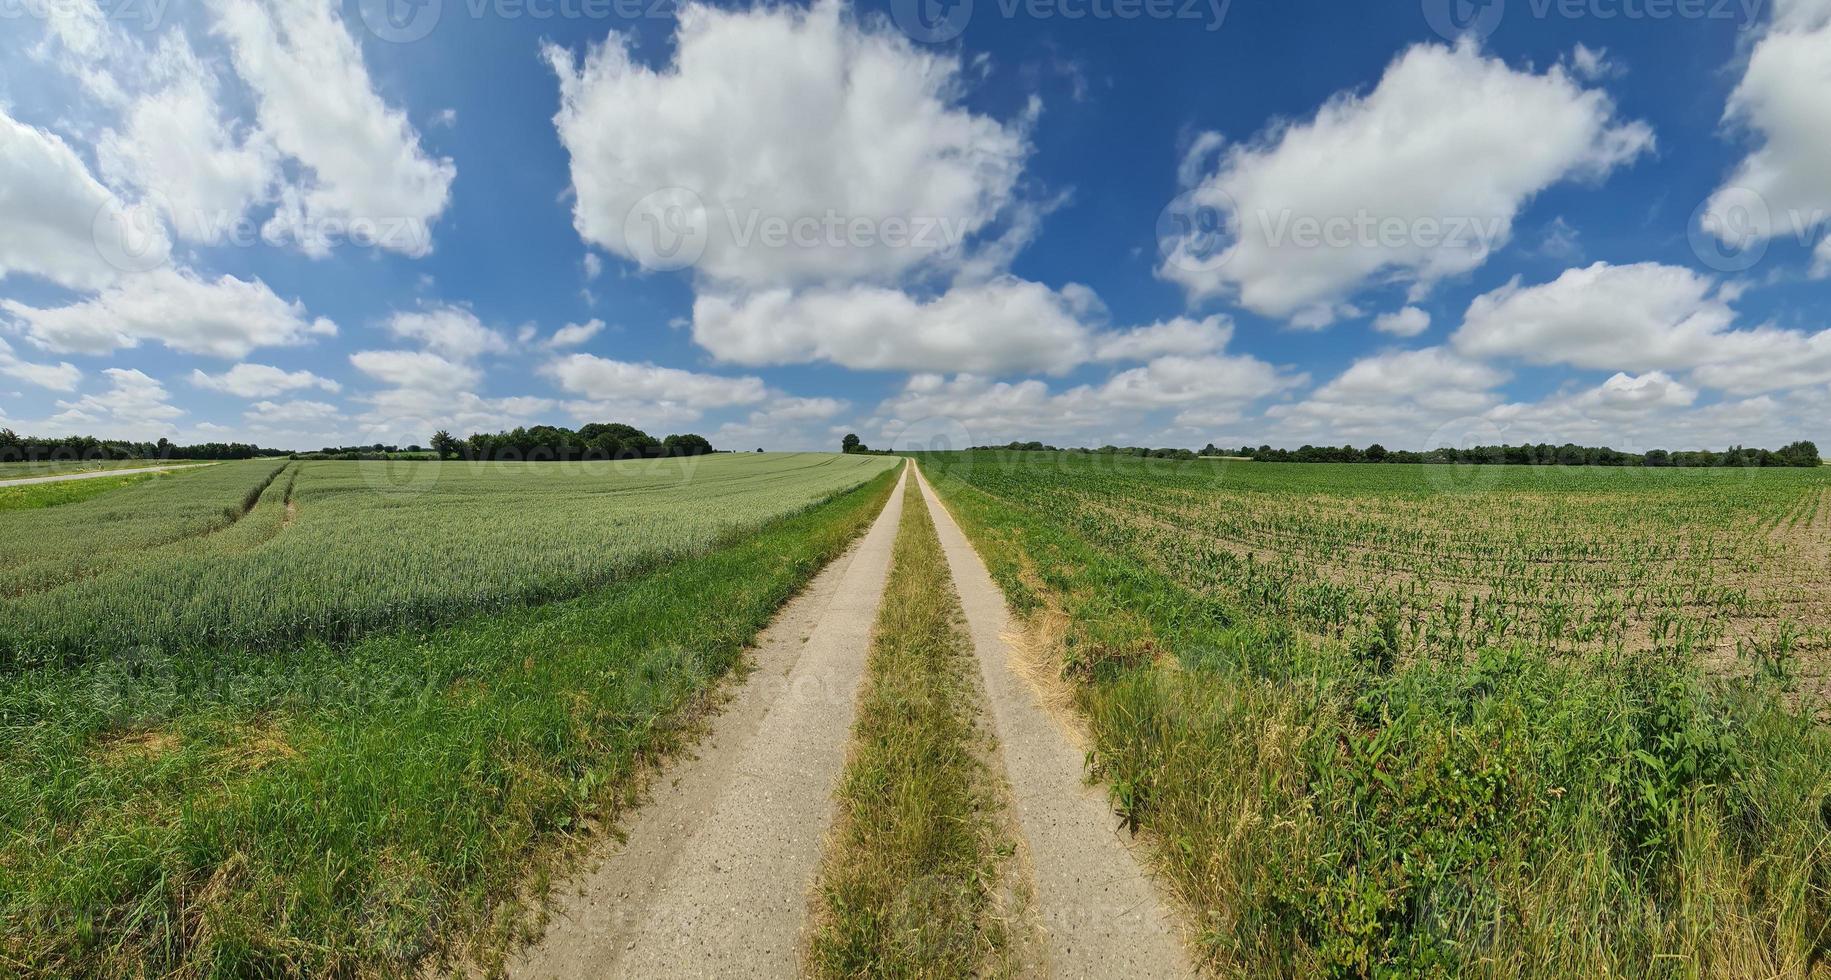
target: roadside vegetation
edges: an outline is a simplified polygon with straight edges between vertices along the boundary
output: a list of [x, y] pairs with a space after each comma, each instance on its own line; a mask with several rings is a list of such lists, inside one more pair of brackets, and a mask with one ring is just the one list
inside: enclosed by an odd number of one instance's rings
[[[15, 663], [0, 671], [0, 972], [96, 976], [395, 976], [415, 974], [427, 956], [480, 953], [486, 960], [513, 940], [556, 858], [615, 819], [658, 754], [678, 744], [744, 647], [784, 601], [876, 518], [894, 478], [878, 465], [745, 530], [710, 536], [567, 600], [490, 610], [432, 629], [385, 630], [351, 643], [312, 640], [275, 648], [148, 645], [69, 663]], [[237, 522], [154, 495], [178, 526], [233, 536], [263, 520], [244, 547], [284, 522], [284, 475], [246, 466], [241, 494], [260, 488], [255, 506]], [[599, 519], [616, 525], [621, 497], [597, 496]], [[496, 499], [496, 522], [520, 521], [528, 512]], [[725, 508], [763, 500], [727, 484]], [[178, 479], [229, 481], [230, 464]], [[795, 477], [763, 465], [752, 473], [762, 485]]]
[[185, 467], [205, 464], [199, 461], [156, 459], [80, 460], [0, 462], [0, 481], [128, 469], [136, 469], [152, 467]]
[[116, 477], [101, 476], [76, 480], [5, 487], [0, 487], [0, 511], [31, 510], [53, 507], [84, 501], [113, 491], [158, 479], [161, 474], [136, 474]]
[[[1826, 607], [1809, 580], [1827, 573], [1823, 471], [1504, 471], [1470, 487], [1422, 467], [1341, 468], [941, 454], [922, 461], [1013, 602], [1055, 646], [1095, 742], [1091, 760], [1120, 818], [1149, 836], [1157, 863], [1196, 927], [1197, 954], [1222, 976], [1806, 976], [1818, 970], [1831, 933], [1831, 739], [1813, 717], [1820, 646], [1803, 644]], [[1560, 601], [1583, 613], [1553, 615]]]
[[853, 733], [854, 745], [837, 796], [838, 816], [826, 844], [815, 912], [816, 930], [808, 955], [810, 972], [819, 978], [1003, 976], [1012, 952], [1010, 882], [1000, 880], [1001, 865], [1013, 864], [1014, 846], [1002, 820], [1003, 788], [991, 765], [974, 657], [945, 559], [921, 492], [911, 479]]

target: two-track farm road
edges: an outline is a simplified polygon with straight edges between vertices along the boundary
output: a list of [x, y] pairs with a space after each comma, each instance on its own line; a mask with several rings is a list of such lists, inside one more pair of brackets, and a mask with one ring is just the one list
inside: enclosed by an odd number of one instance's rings
[[1018, 819], [1034, 871], [1034, 912], [1043, 929], [1049, 975], [1062, 978], [1165, 978], [1195, 975], [1173, 926], [1174, 921], [1115, 818], [1102, 788], [1086, 784], [1084, 753], [1069, 740], [1013, 666], [1013, 650], [1006, 637], [1013, 629], [1004, 596], [954, 518], [918, 469], [918, 477], [959, 596], [979, 663]]
[[175, 464], [177, 465], [136, 468], [92, 471], [36, 477], [0, 480], [0, 488], [70, 481], [96, 478], [167, 472], [209, 464]]
[[[507, 974], [523, 979], [619, 977], [788, 978], [798, 976], [807, 935], [810, 893], [834, 811], [833, 796], [843, 769], [875, 622], [886, 585], [912, 461], [882, 513], [854, 549], [821, 572], [758, 639], [754, 670], [735, 689], [690, 758], [678, 761], [656, 781], [652, 797], [631, 815], [623, 844], [609, 846], [597, 867], [556, 891], [554, 916], [542, 940], [513, 959]], [[1122, 835], [1102, 792], [1085, 784], [1082, 756], [1010, 666], [1005, 600], [952, 517], [917, 471], [964, 609], [984, 681], [1021, 832], [1034, 870], [1034, 912], [1044, 931], [1042, 973], [1059, 978], [1167, 978], [1193, 975], [1168, 912]]]
[[510, 968], [512, 977], [792, 977], [797, 975], [809, 894], [833, 812], [832, 795], [843, 767], [871, 637], [886, 583], [908, 475], [906, 469], [884, 510], [854, 550], [824, 570], [759, 638], [755, 669], [696, 750], [697, 759], [663, 776], [663, 789], [632, 818], [626, 845], [590, 874], [577, 895], [560, 894], [558, 915], [542, 942]]

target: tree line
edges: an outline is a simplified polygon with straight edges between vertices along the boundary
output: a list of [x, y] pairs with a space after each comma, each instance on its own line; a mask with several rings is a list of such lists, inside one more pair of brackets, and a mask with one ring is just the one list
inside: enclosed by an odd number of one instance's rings
[[1222, 451], [1209, 444], [1202, 455], [1236, 455], [1262, 462], [1402, 463], [1647, 467], [1817, 467], [1822, 461], [1815, 443], [1801, 440], [1773, 450], [1735, 446], [1721, 452], [1706, 450], [1685, 451], [1651, 450], [1644, 453], [1629, 453], [1606, 447], [1585, 447], [1572, 444], [1534, 444], [1441, 448], [1425, 451], [1388, 450], [1376, 443], [1360, 450], [1352, 446], [1332, 447], [1303, 446], [1297, 450], [1275, 449], [1269, 445]]
[[287, 451], [270, 449], [244, 443], [206, 443], [191, 445], [177, 445], [162, 437], [155, 442], [138, 442], [126, 440], [106, 440], [88, 436], [52, 438], [21, 436], [9, 429], [0, 429], [0, 462], [44, 462], [49, 461], [167, 459], [212, 460], [235, 460], [288, 455]]
[[[1189, 449], [1103, 446], [1097, 449], [1061, 448], [1038, 441], [1014, 441], [1005, 444], [970, 447], [978, 451], [1059, 452], [1183, 460], [1205, 457], [1232, 457], [1264, 462], [1601, 466], [1632, 467], [1814, 467], [1821, 465], [1819, 450], [1813, 442], [1801, 440], [1773, 450], [1736, 446], [1720, 452], [1707, 450], [1683, 451], [1653, 450], [1634, 454], [1605, 447], [1585, 447], [1570, 443], [1479, 446], [1459, 449], [1446, 447], [1427, 451], [1389, 450], [1376, 443], [1363, 448], [1305, 445], [1295, 450], [1263, 446], [1228, 449], [1209, 444], [1198, 452]], [[854, 447], [849, 436], [845, 452], [867, 451], [861, 446]]]
[[1095, 449], [1074, 447], [1063, 449], [1037, 441], [1014, 441], [1003, 445], [971, 447], [973, 451], [1061, 452], [1084, 454], [1129, 456], [1135, 457], [1180, 460], [1194, 460], [1199, 455], [1192, 450], [1177, 448], [1154, 448], [1134, 446], [1121, 447], [1112, 445], [1105, 445]]
[[441, 459], [456, 458], [485, 461], [556, 461], [645, 458], [707, 455], [717, 451], [705, 437], [692, 433], [673, 435], [658, 439], [635, 427], [619, 423], [590, 423], [577, 430], [545, 425], [526, 427], [495, 433], [476, 433], [460, 440], [442, 429], [432, 437], [430, 449]]

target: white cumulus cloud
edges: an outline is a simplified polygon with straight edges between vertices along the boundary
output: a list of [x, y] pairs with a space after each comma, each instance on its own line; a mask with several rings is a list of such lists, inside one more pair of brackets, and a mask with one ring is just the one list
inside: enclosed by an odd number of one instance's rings
[[1396, 311], [1386, 313], [1376, 317], [1373, 325], [1377, 331], [1400, 337], [1415, 337], [1427, 331], [1432, 321], [1429, 313], [1415, 306], [1408, 306]]
[[[559, 78], [562, 104], [555, 123], [570, 156], [577, 230], [586, 241], [647, 267], [665, 267], [665, 245], [651, 236], [691, 228], [704, 237], [696, 272], [727, 286], [759, 288], [890, 280], [923, 266], [954, 267], [965, 257], [961, 241], [986, 229], [1011, 205], [1029, 145], [1020, 124], [1006, 124], [961, 107], [961, 62], [954, 55], [918, 49], [898, 33], [861, 26], [838, 0], [819, 0], [811, 8], [767, 4], [739, 11], [692, 3], [680, 9], [673, 61], [653, 68], [635, 58], [630, 37], [614, 31], [578, 64], [571, 52], [549, 45], [545, 54]], [[645, 197], [671, 189], [676, 208], [639, 212]], [[771, 222], [803, 238], [772, 242]]]
[[1617, 370], [1687, 369], [1712, 358], [1722, 332], [1732, 325], [1736, 316], [1714, 280], [1686, 268], [1650, 263], [1617, 266], [1600, 261], [1587, 267], [1568, 269], [1551, 283], [1523, 287], [1519, 279], [1473, 300], [1453, 341], [1458, 350], [1474, 356], [1515, 356], [1537, 364], [1563, 363], [1583, 368]]
[[566, 391], [592, 403], [643, 403], [681, 409], [694, 415], [707, 409], [758, 404], [770, 398], [766, 384], [756, 377], [730, 377], [658, 366], [653, 364], [617, 361], [586, 354], [572, 354], [552, 361], [542, 369]]
[[[1831, 32], [1831, 5], [1819, 0], [1777, 0], [1771, 25], [1751, 51], [1744, 74], [1730, 98], [1724, 119], [1751, 132], [1759, 142], [1712, 197], [1709, 210], [1714, 214], [1726, 214], [1752, 190], [1768, 208], [1769, 225], [1722, 221], [1714, 229], [1727, 240], [1743, 234], [1767, 235], [1808, 234], [1831, 218], [1831, 119]], [[1820, 240], [1814, 273], [1831, 276], [1831, 237]]]
[[550, 349], [557, 349], [578, 346], [587, 342], [603, 330], [605, 326], [604, 321], [597, 319], [592, 319], [584, 323], [566, 324], [556, 331], [544, 344]]
[[213, 375], [194, 369], [189, 379], [195, 387], [222, 392], [245, 398], [260, 398], [303, 389], [317, 388], [334, 393], [342, 388], [338, 383], [305, 370], [289, 372], [277, 367], [255, 363], [241, 363], [220, 374]]
[[449, 360], [437, 354], [423, 351], [377, 350], [356, 352], [350, 356], [350, 362], [357, 370], [394, 388], [407, 389], [434, 395], [460, 392], [475, 386], [481, 379], [481, 373], [476, 368]]
[[754, 366], [822, 360], [853, 369], [998, 373], [1065, 371], [1086, 360], [1091, 352], [1091, 333], [1085, 321], [1097, 301], [1081, 286], [1054, 290], [1037, 283], [1007, 277], [972, 286], [960, 286], [926, 302], [900, 289], [866, 286], [801, 291], [772, 290], [741, 298], [703, 294], [695, 300], [692, 331], [696, 342], [722, 360]]
[[27, 361], [18, 357], [7, 342], [0, 338], [0, 373], [37, 386], [60, 391], [75, 391], [83, 376], [80, 370], [68, 362], [61, 362], [55, 365]]
[[146, 224], [141, 216], [93, 177], [77, 153], [57, 135], [17, 121], [0, 104], [0, 229], [0, 279], [16, 273], [36, 276], [73, 289], [96, 290], [114, 281], [122, 271], [105, 257], [159, 264], [170, 251], [170, 241], [156, 221]]
[[[1192, 191], [1193, 213], [1218, 215], [1220, 227], [1197, 225], [1176, 241], [1158, 273], [1183, 286], [1192, 299], [1228, 294], [1255, 312], [1312, 328], [1328, 324], [1349, 295], [1371, 281], [1410, 281], [1415, 299], [1439, 280], [1475, 269], [1510, 238], [1514, 219], [1531, 197], [1559, 181], [1603, 175], [1652, 147], [1654, 134], [1644, 123], [1619, 121], [1607, 93], [1585, 88], [1559, 65], [1543, 73], [1514, 69], [1466, 40], [1457, 46], [1418, 44], [1397, 57], [1371, 92], [1338, 93], [1310, 119], [1275, 125], [1254, 141], [1230, 146]], [[1198, 141], [1195, 151], [1206, 155], [1216, 147], [1213, 141]]]
[[510, 349], [507, 340], [500, 334], [484, 325], [469, 308], [448, 304], [437, 304], [418, 311], [396, 312], [385, 322], [386, 329], [397, 337], [420, 341], [425, 349], [451, 361], [467, 362], [487, 353], [502, 353]]
[[104, 354], [151, 340], [181, 352], [237, 359], [260, 347], [301, 345], [316, 337], [336, 335], [336, 326], [325, 318], [310, 318], [301, 302], [282, 300], [261, 280], [245, 281], [226, 274], [212, 281], [187, 271], [167, 268], [125, 277], [95, 297], [62, 307], [37, 308], [16, 300], [0, 300], [0, 309], [11, 316], [33, 344], [58, 353]]
[[298, 164], [299, 178], [281, 189], [279, 210], [268, 223], [268, 230], [298, 243], [308, 254], [325, 255], [340, 232], [373, 236], [375, 245], [417, 257], [431, 251], [430, 225], [445, 211], [457, 170], [450, 160], [430, 157], [404, 111], [387, 104], [374, 88], [356, 39], [339, 18], [334, 0], [211, 0], [216, 32], [228, 41], [236, 71], [253, 94], [259, 128], [267, 141]]

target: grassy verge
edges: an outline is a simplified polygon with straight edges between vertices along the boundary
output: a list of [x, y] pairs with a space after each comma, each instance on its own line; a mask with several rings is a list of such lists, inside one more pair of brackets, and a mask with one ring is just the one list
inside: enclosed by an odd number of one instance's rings
[[738, 663], [744, 646], [784, 602], [872, 521], [895, 479], [890, 473], [729, 545], [572, 600], [484, 616], [432, 631], [381, 635], [347, 647], [308, 646], [283, 655], [155, 654], [116, 657], [65, 670], [23, 670], [0, 676], [0, 973], [105, 976], [408, 976], [425, 957], [451, 951], [454, 937], [473, 937], [484, 952], [505, 944], [525, 910], [516, 896], [540, 892], [555, 857], [605, 824], [630, 800], [652, 758], [679, 743], [716, 680]]
[[987, 737], [975, 721], [981, 716], [975, 663], [944, 557], [920, 491], [911, 480], [854, 731], [854, 746], [838, 795], [839, 817], [826, 845], [809, 966], [817, 977], [959, 977], [999, 973], [1009, 940], [997, 898], [999, 866], [1013, 851], [999, 821], [1002, 793], [986, 759]]
[[1831, 934], [1831, 735], [1794, 710], [1765, 682], [1708, 680], [1680, 655], [1560, 656], [1524, 644], [1483, 649], [1466, 658], [1410, 659], [1380, 628], [1339, 643], [1300, 639], [1277, 622], [1255, 620], [1150, 568], [1140, 557], [1098, 546], [1087, 532], [952, 475], [942, 460], [926, 469], [1019, 609], [1066, 614], [1060, 655], [1096, 741], [1094, 760], [1119, 812], [1153, 837], [1155, 860], [1198, 926], [1197, 951], [1208, 967], [1225, 976], [1805, 976], [1821, 970]]
[[118, 489], [159, 478], [158, 474], [137, 474], [123, 477], [99, 477], [58, 482], [7, 487], [0, 487], [0, 511], [41, 509], [87, 500]]

